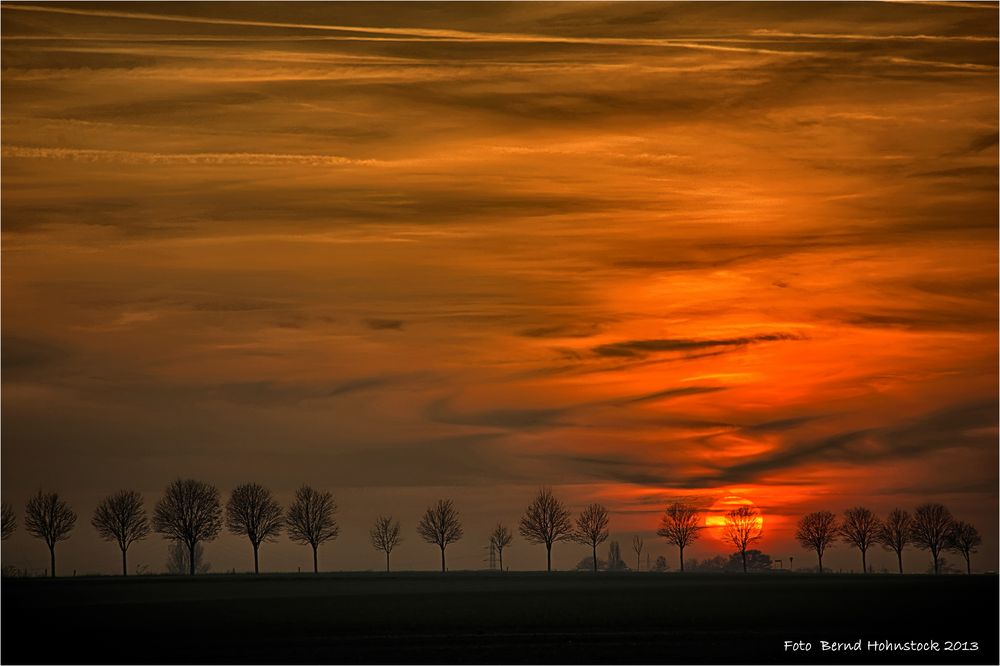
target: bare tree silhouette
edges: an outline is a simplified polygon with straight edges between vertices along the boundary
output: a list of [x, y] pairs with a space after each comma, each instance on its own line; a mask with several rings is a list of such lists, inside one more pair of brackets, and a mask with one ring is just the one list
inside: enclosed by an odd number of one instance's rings
[[829, 511], [820, 511], [807, 514], [800, 519], [797, 526], [796, 538], [804, 548], [811, 549], [817, 553], [818, 559], [819, 572], [823, 574], [823, 566], [822, 561], [825, 550], [836, 541], [840, 528], [835, 515]]
[[39, 489], [38, 494], [29, 499], [25, 511], [25, 529], [31, 535], [44, 540], [50, 551], [51, 577], [56, 577], [56, 569], [55, 546], [60, 541], [67, 540], [75, 524], [77, 516], [65, 501], [61, 499], [57, 493], [45, 493]]
[[17, 524], [15, 513], [13, 507], [6, 503], [2, 503], [2, 539], [5, 540], [15, 531]]
[[743, 505], [728, 512], [725, 517], [725, 525], [723, 535], [726, 541], [730, 542], [737, 548], [741, 555], [744, 573], [747, 573], [747, 548], [762, 538], [762, 519], [758, 510], [750, 505]]
[[490, 542], [493, 548], [497, 550], [499, 557], [500, 572], [504, 571], [502, 555], [503, 549], [512, 543], [513, 537], [510, 531], [502, 522], [498, 522], [490, 536]]
[[117, 542], [122, 555], [122, 575], [127, 577], [127, 551], [132, 543], [146, 538], [151, 531], [141, 495], [133, 490], [122, 490], [103, 499], [95, 510], [91, 523], [103, 540]]
[[644, 546], [643, 539], [637, 535], [633, 536], [632, 546], [633, 550], [636, 554], [637, 558], [637, 564], [636, 571], [640, 571], [639, 570], [641, 566], [640, 562], [641, 554]]
[[609, 515], [607, 510], [602, 504], [592, 503], [584, 509], [577, 519], [576, 528], [572, 538], [579, 543], [591, 546], [593, 555], [593, 570], [595, 574], [598, 570], [598, 559], [596, 553], [597, 546], [604, 542], [609, 537]]
[[262, 543], [276, 541], [284, 525], [283, 510], [267, 488], [255, 483], [248, 483], [236, 487], [232, 492], [226, 507], [226, 525], [230, 533], [239, 536], [247, 536], [252, 546], [254, 561], [254, 573], [259, 574], [259, 548]]
[[398, 521], [392, 523], [392, 517], [379, 516], [369, 534], [371, 544], [376, 549], [384, 552], [386, 560], [386, 572], [390, 572], [390, 555], [392, 551], [402, 540], [400, 533], [400, 525]]
[[862, 573], [867, 573], [866, 551], [877, 541], [877, 536], [881, 528], [881, 522], [872, 511], [864, 507], [855, 507], [845, 511], [843, 521], [840, 527], [840, 534], [845, 542], [859, 549], [862, 560]]
[[946, 547], [948, 549], [962, 554], [965, 559], [967, 566], [967, 574], [971, 574], [971, 554], [976, 553], [978, 548], [982, 543], [982, 539], [977, 529], [971, 524], [961, 521], [956, 521], [953, 526], [947, 538]]
[[912, 541], [919, 549], [931, 551], [934, 573], [938, 574], [940, 570], [940, 553], [946, 547], [954, 522], [952, 515], [945, 506], [935, 503], [928, 503], [917, 507], [915, 511], [911, 528]]
[[552, 545], [557, 541], [572, 540], [574, 535], [570, 512], [559, 500], [555, 498], [550, 489], [542, 487], [535, 499], [527, 508], [519, 523], [519, 532], [529, 543], [538, 544], [545, 544], [547, 551], [547, 571], [551, 572], [551, 553]]
[[335, 517], [337, 509], [333, 496], [330, 492], [320, 492], [304, 484], [296, 492], [295, 499], [287, 511], [286, 524], [289, 538], [294, 542], [311, 545], [313, 553], [314, 573], [318, 573], [318, 549], [320, 545], [339, 536], [339, 526]]
[[909, 513], [897, 508], [891, 511], [885, 521], [883, 521], [876, 537], [876, 541], [888, 550], [893, 550], [897, 556], [899, 574], [903, 574], [903, 566], [902, 553], [906, 546], [912, 543], [912, 518]]
[[657, 531], [657, 535], [665, 538], [669, 543], [677, 546], [679, 550], [680, 571], [684, 573], [684, 549], [698, 539], [704, 527], [701, 523], [697, 509], [689, 504], [682, 502], [675, 502], [666, 508], [661, 520], [661, 526]]
[[426, 543], [438, 545], [441, 552], [441, 571], [446, 572], [445, 550], [448, 545], [463, 538], [464, 532], [459, 519], [459, 515], [451, 499], [441, 499], [434, 506], [427, 508], [417, 527], [418, 534]]
[[212, 485], [192, 479], [177, 479], [167, 487], [164, 494], [155, 507], [153, 521], [154, 530], [169, 539], [184, 543], [189, 551], [190, 575], [196, 575], [196, 561], [195, 550], [199, 542], [210, 541], [217, 537], [222, 528], [222, 509], [218, 490]]

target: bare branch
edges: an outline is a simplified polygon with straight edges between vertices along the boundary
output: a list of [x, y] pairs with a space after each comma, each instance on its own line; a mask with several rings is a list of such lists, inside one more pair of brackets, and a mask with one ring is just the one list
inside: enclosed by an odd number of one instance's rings
[[845, 511], [843, 522], [840, 528], [840, 534], [845, 542], [859, 549], [862, 559], [862, 572], [867, 573], [866, 553], [869, 547], [875, 542], [882, 524], [872, 511], [864, 507], [855, 507]]
[[49, 547], [54, 547], [57, 542], [68, 539], [77, 517], [66, 502], [61, 499], [57, 493], [46, 493], [39, 491], [35, 496], [31, 498], [26, 506], [25, 515], [25, 529], [31, 535], [44, 540]]
[[116, 541], [122, 550], [126, 550], [134, 542], [146, 538], [150, 532], [150, 528], [141, 496], [137, 491], [122, 490], [102, 500], [96, 509], [91, 522], [103, 540]]
[[798, 522], [796, 534], [796, 538], [803, 547], [817, 552], [820, 573], [823, 572], [822, 560], [825, 550], [835, 542], [840, 530], [836, 517], [831, 511], [820, 511], [805, 515]]
[[490, 536], [490, 543], [499, 551], [508, 546], [512, 543], [513, 537], [509, 529], [502, 522], [498, 522]]
[[446, 569], [445, 556], [445, 550], [448, 545], [462, 539], [464, 532], [452, 499], [438, 501], [436, 505], [428, 508], [418, 524], [417, 531], [420, 537], [429, 544], [436, 544], [441, 550], [441, 567], [443, 573]]
[[339, 525], [335, 518], [337, 508], [332, 493], [317, 491], [305, 485], [297, 489], [295, 499], [287, 511], [286, 522], [289, 537], [293, 542], [310, 545], [313, 550], [314, 572], [318, 572], [318, 549], [320, 545], [339, 536]]
[[369, 534], [371, 544], [376, 550], [380, 550], [384, 552], [386, 556], [386, 571], [389, 571], [389, 557], [392, 551], [402, 540], [400, 533], [400, 525], [397, 520], [394, 524], [391, 517], [383, 516], [379, 516]]
[[55, 578], [56, 572], [55, 563], [55, 547], [58, 542], [68, 539], [69, 535], [75, 524], [77, 517], [66, 502], [60, 498], [57, 493], [45, 493], [41, 490], [27, 502], [25, 513], [25, 529], [31, 535], [44, 540], [50, 551], [51, 576]]
[[963, 555], [967, 565], [967, 573], [971, 574], [971, 554], [976, 553], [978, 548], [982, 543], [982, 539], [977, 529], [971, 524], [961, 521], [956, 521], [953, 525], [951, 530], [947, 538], [946, 548], [959, 553]]
[[677, 546], [679, 550], [680, 571], [684, 572], [684, 559], [683, 555], [684, 549], [699, 538], [704, 527], [698, 514], [698, 510], [692, 505], [682, 502], [676, 502], [666, 508], [661, 520], [661, 525], [657, 532], [658, 536], [664, 537], [669, 543]]
[[633, 535], [632, 548], [636, 554], [637, 558], [637, 564], [636, 571], [640, 570], [641, 560], [641, 553], [643, 549], [644, 545], [643, 539], [637, 535]]
[[882, 524], [876, 537], [876, 542], [880, 544], [887, 549], [893, 550], [897, 555], [899, 574], [903, 574], [902, 553], [906, 546], [913, 543], [912, 528], [913, 520], [908, 512], [897, 508], [890, 512], [887, 518]]
[[490, 536], [490, 544], [498, 551], [500, 570], [503, 571], [503, 549], [511, 544], [513, 540], [513, 536], [508, 528], [502, 522], [498, 522]]
[[595, 548], [606, 540], [609, 535], [609, 516], [608, 511], [603, 505], [595, 503], [588, 505], [576, 520], [576, 529], [573, 535], [573, 539], [578, 542]]
[[121, 490], [116, 493], [103, 499], [96, 509], [91, 523], [103, 540], [116, 542], [122, 553], [122, 567], [123, 575], [127, 575], [127, 550], [133, 542], [144, 539], [150, 534], [150, 528], [142, 498], [138, 492], [131, 490]]
[[2, 503], [2, 539], [5, 540], [15, 531], [17, 524], [15, 513], [13, 507], [6, 503]]
[[191, 563], [190, 574], [195, 575], [194, 552], [199, 542], [210, 541], [217, 537], [222, 528], [222, 509], [218, 490], [212, 485], [192, 479], [179, 479], [168, 485], [164, 495], [155, 506], [153, 524], [154, 530], [167, 538], [184, 543], [188, 547]]
[[547, 551], [547, 570], [551, 572], [551, 547], [557, 541], [571, 540], [575, 537], [570, 512], [559, 500], [555, 498], [550, 489], [542, 487], [535, 499], [527, 508], [519, 523], [519, 532], [529, 543], [540, 544], [545, 544]]
[[248, 537], [253, 549], [255, 573], [259, 573], [258, 551], [261, 543], [276, 541], [284, 525], [283, 510], [267, 488], [255, 483], [248, 483], [236, 487], [232, 492], [226, 507], [226, 526], [231, 534]]
[[742, 557], [744, 573], [747, 573], [747, 550], [749, 546], [762, 538], [762, 519], [758, 510], [750, 505], [743, 505], [726, 513], [726, 521], [723, 535], [725, 540], [733, 544], [738, 550]]
[[955, 522], [949, 510], [941, 504], [929, 503], [919, 506], [915, 511], [911, 531], [912, 540], [917, 548], [930, 551], [932, 556], [934, 573], [939, 573], [940, 567], [940, 553], [946, 546]]
[[590, 546], [592, 550], [593, 570], [596, 574], [598, 567], [596, 548], [608, 538], [609, 515], [607, 509], [601, 504], [593, 503], [586, 507], [577, 519], [576, 528], [573, 534], [573, 540], [581, 544]]

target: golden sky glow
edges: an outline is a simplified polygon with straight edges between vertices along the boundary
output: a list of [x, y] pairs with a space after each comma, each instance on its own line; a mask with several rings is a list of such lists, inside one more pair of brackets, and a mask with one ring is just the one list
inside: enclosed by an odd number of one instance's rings
[[[708, 534], [717, 539], [725, 539], [725, 528], [727, 524], [727, 513], [744, 505], [754, 507], [753, 502], [746, 498], [733, 495], [726, 495], [717, 500], [706, 509], [704, 515], [704, 525], [708, 530]], [[765, 522], [765, 516], [761, 515], [754, 521], [757, 528], [763, 530]]]
[[[577, 511], [592, 500], [611, 506], [613, 539], [643, 533], [650, 544], [665, 502], [687, 496], [708, 507], [731, 495], [750, 499], [767, 517], [761, 549], [778, 557], [802, 556], [789, 531], [801, 512], [866, 504], [879, 512], [939, 500], [986, 533], [985, 559], [997, 555], [997, 5], [727, 3], [137, 4], [47, 6], [3, 4], [3, 496], [18, 507], [40, 486], [62, 491], [86, 518], [100, 495], [131, 484], [151, 502], [172, 477], [194, 475], [227, 490], [248, 479], [271, 485], [285, 501], [303, 481], [335, 491], [345, 526], [327, 561], [332, 568], [380, 567], [365, 538], [378, 513], [398, 513], [407, 537], [397, 566], [433, 568], [435, 553], [412, 533], [419, 510], [440, 496], [453, 496], [468, 525], [452, 566], [479, 567], [487, 532], [499, 517], [513, 524], [539, 484], [549, 484]], [[83, 519], [63, 555], [71, 569], [115, 568]], [[20, 533], [4, 545], [5, 563], [44, 567], [45, 550]], [[216, 570], [243, 566], [244, 544], [227, 536], [208, 548]], [[307, 554], [287, 543], [272, 546], [271, 566], [294, 568]], [[508, 559], [514, 568], [539, 565], [545, 555], [517, 540]], [[588, 553], [571, 544], [554, 550], [556, 566], [567, 569]], [[158, 537], [138, 547], [154, 569], [166, 558]], [[829, 553], [833, 565], [854, 560], [842, 547]], [[692, 555], [725, 550], [707, 539]]]

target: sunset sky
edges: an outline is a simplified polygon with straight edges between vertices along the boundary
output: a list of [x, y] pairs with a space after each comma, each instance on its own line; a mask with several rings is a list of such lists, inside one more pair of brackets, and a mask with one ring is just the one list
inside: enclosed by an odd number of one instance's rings
[[[99, 4], [2, 4], [2, 497], [17, 508], [20, 530], [3, 545], [3, 564], [42, 570], [48, 563], [46, 547], [23, 531], [23, 503], [40, 488], [61, 492], [81, 515], [73, 537], [58, 547], [61, 572], [116, 572], [117, 547], [99, 541], [88, 521], [99, 498], [124, 486], [141, 491], [150, 510], [168, 482], [182, 475], [212, 482], [224, 493], [247, 480], [269, 485], [284, 504], [302, 482], [335, 492], [343, 536], [319, 551], [323, 569], [364, 569], [382, 566], [366, 535], [380, 512], [400, 518], [406, 540], [392, 558], [398, 568], [434, 569], [438, 554], [414, 533], [420, 512], [439, 497], [455, 498], [467, 536], [448, 551], [451, 568], [480, 568], [491, 527], [499, 518], [513, 526], [541, 483], [577, 511], [593, 500], [612, 509], [612, 535], [626, 551], [634, 533], [677, 568], [676, 552], [654, 536], [664, 504], [680, 496], [717, 509], [734, 497], [753, 501], [765, 514], [764, 552], [803, 566], [815, 563], [792, 539], [793, 522], [806, 511], [866, 505], [879, 512], [938, 500], [985, 533], [972, 567], [996, 568], [998, 508], [998, 5], [943, 3]], [[226, 535], [205, 548], [214, 572], [252, 566], [246, 541]], [[311, 567], [309, 550], [285, 541], [261, 549], [264, 570]], [[513, 569], [545, 567], [544, 549], [517, 538], [503, 559]], [[157, 534], [133, 548], [132, 563], [163, 569], [167, 544]], [[559, 544], [553, 565], [569, 569], [590, 552], [584, 545]], [[857, 566], [856, 553], [841, 545], [824, 559], [833, 568]], [[701, 558], [731, 551], [710, 535], [689, 552]], [[905, 556], [909, 570], [925, 571], [930, 556], [913, 550]], [[893, 566], [894, 556], [877, 550], [875, 566]]]

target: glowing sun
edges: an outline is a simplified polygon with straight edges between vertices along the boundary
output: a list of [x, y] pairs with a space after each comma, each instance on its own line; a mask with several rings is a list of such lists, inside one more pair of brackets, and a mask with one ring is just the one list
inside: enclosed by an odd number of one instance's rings
[[[746, 498], [735, 495], [729, 495], [723, 497], [712, 504], [706, 513], [705, 522], [705, 526], [710, 532], [714, 536], [719, 539], [724, 539], [724, 530], [726, 523], [726, 514], [730, 511], [744, 505], [754, 506], [753, 502]], [[757, 529], [763, 529], [764, 520], [762, 515], [756, 519]]]

